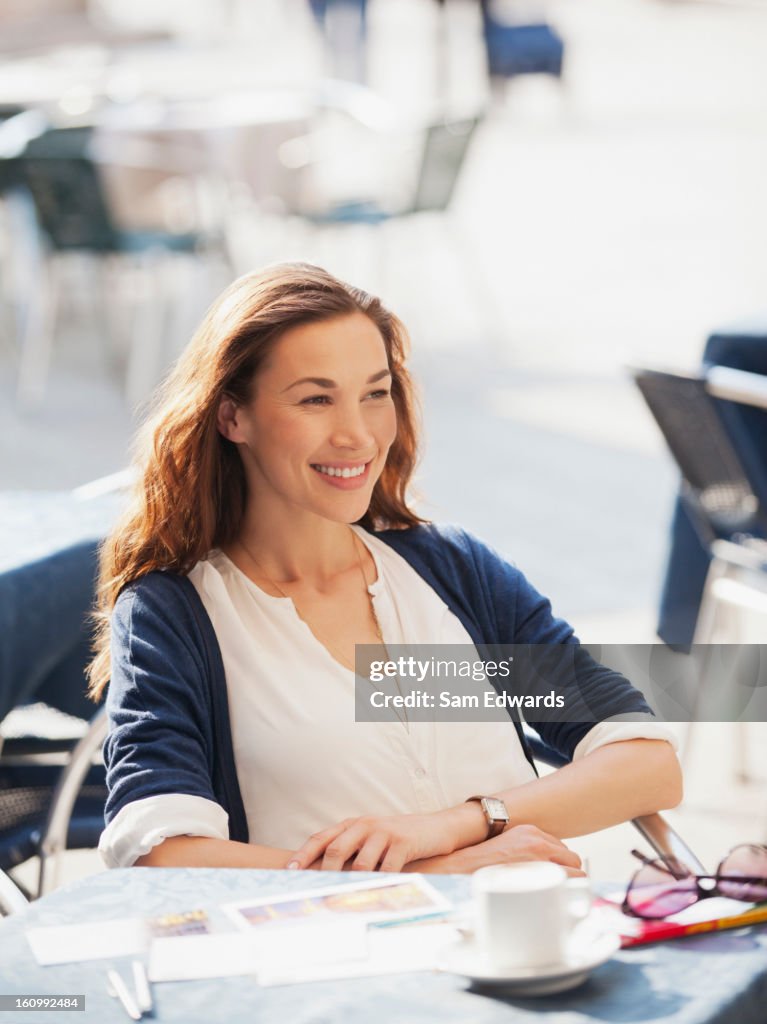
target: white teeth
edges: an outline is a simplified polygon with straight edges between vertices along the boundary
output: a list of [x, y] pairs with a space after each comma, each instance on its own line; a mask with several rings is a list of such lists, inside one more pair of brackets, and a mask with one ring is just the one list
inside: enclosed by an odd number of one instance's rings
[[350, 478], [359, 476], [364, 473], [366, 466], [364, 465], [353, 468], [342, 468], [330, 467], [322, 465], [314, 465], [314, 468], [323, 473], [332, 477], [337, 477]]

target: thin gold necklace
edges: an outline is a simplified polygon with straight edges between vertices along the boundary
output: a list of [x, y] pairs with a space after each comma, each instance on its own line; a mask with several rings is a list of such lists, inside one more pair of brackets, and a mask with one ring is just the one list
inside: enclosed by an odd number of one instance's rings
[[[257, 567], [273, 588], [292, 603], [299, 617], [330, 652], [335, 650], [334, 646], [330, 644], [325, 636], [312, 628], [305, 617], [300, 612], [294, 600], [266, 571], [263, 566], [240, 538], [237, 542], [248, 557]], [[383, 646], [388, 661], [388, 652], [386, 648], [381, 627], [375, 608], [372, 596], [369, 591], [359, 547], [361, 543], [354, 532], [350, 530], [364, 589], [367, 599], [378, 641]], [[400, 717], [396, 709], [393, 709], [396, 717], [404, 726], [409, 735], [410, 730], [407, 712], [403, 705], [402, 711], [404, 717]], [[402, 695], [399, 678], [395, 676], [395, 683], [399, 694]], [[356, 665], [352, 668], [356, 675]], [[345, 660], [341, 663], [348, 667]]]

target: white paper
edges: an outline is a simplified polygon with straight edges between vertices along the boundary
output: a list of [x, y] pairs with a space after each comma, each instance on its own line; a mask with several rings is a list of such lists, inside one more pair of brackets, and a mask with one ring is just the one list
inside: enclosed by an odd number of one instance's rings
[[731, 899], [726, 897], [713, 897], [697, 902], [684, 910], [669, 916], [666, 920], [677, 923], [689, 924], [712, 920], [739, 915], [753, 908], [756, 904]]
[[281, 966], [275, 961], [260, 966], [256, 972], [257, 982], [263, 986], [270, 986], [326, 980], [431, 970], [437, 969], [441, 953], [445, 947], [458, 941], [461, 936], [455, 925], [444, 922], [380, 928], [368, 927], [368, 957], [322, 964], [285, 964]]
[[[297, 927], [314, 922], [352, 919], [369, 923], [407, 921], [440, 916], [451, 910], [451, 903], [421, 876], [414, 874], [310, 889], [242, 900], [222, 905], [222, 909], [239, 929], [250, 931], [281, 926]], [[405, 886], [411, 887], [417, 892], [411, 905], [402, 909], [366, 909], [353, 906], [354, 893]], [[331, 898], [327, 905], [322, 905], [325, 898]]]
[[132, 918], [58, 926], [31, 928], [26, 930], [26, 936], [38, 964], [44, 966], [141, 954], [147, 950], [149, 943], [149, 932], [144, 919]]
[[[679, 912], [665, 916], [663, 920], [670, 923], [689, 924], [707, 921], [713, 921], [742, 914], [753, 908], [757, 904], [724, 897], [717, 896], [697, 901], [690, 906]], [[609, 894], [606, 898], [616, 905], [615, 910], [619, 919], [624, 923], [620, 930], [624, 934], [628, 934], [629, 925], [633, 927], [633, 931], [640, 931], [643, 925], [642, 919], [634, 918], [623, 914], [620, 905], [623, 899], [624, 891]], [[604, 905], [600, 905], [600, 909], [607, 909]]]
[[296, 925], [243, 932], [163, 938], [153, 940], [150, 949], [148, 975], [151, 982], [176, 981], [253, 974], [260, 970], [273, 971], [285, 975], [336, 962], [350, 963], [368, 958], [368, 933], [363, 921], [325, 921], [321, 924]]

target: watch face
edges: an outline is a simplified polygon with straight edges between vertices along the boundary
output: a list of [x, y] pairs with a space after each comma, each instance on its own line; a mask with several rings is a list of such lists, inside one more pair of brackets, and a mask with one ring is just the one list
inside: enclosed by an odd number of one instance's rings
[[509, 821], [509, 816], [505, 804], [501, 800], [494, 798], [485, 798], [484, 802], [487, 814], [494, 820]]

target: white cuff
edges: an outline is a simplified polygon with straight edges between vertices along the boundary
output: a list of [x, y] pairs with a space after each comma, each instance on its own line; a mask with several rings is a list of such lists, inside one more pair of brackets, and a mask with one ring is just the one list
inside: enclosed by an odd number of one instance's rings
[[598, 748], [611, 743], [634, 739], [664, 740], [671, 744], [674, 750], [678, 752], [679, 742], [674, 731], [668, 724], [649, 719], [645, 721], [632, 722], [624, 721], [606, 721], [596, 724], [582, 739], [576, 747], [573, 756], [574, 761], [591, 753]]
[[177, 835], [201, 836], [220, 839], [229, 839], [228, 815], [219, 804], [205, 798], [183, 794], [168, 794], [144, 798], [125, 805], [101, 834], [98, 849], [108, 868], [128, 867], [165, 839]]

